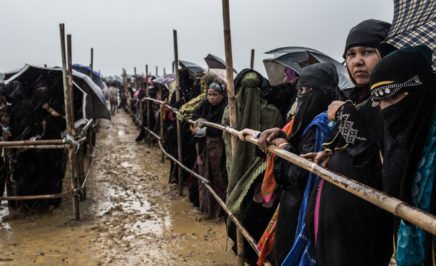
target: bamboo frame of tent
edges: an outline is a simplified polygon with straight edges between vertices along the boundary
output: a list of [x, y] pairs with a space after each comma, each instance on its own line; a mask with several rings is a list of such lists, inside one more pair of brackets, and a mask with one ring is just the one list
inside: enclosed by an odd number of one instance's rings
[[[180, 99], [180, 80], [178, 65], [179, 65], [178, 48], [177, 32], [174, 28], [173, 32], [174, 52], [174, 61], [176, 80], [175, 78], [176, 86], [176, 100], [179, 101]], [[179, 119], [176, 119], [177, 138], [178, 150], [178, 161], [182, 160], [182, 153], [181, 132], [181, 125]], [[178, 173], [178, 180], [179, 196], [183, 196], [183, 187], [182, 172], [180, 167], [179, 166]]]

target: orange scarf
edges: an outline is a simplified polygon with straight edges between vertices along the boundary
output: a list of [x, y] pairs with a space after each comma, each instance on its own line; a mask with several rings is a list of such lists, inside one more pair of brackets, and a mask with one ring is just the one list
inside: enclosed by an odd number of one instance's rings
[[[276, 156], [273, 154], [268, 153], [267, 156], [266, 164], [266, 168], [262, 183], [261, 190], [261, 197], [262, 195], [264, 205], [268, 205], [270, 202], [275, 191], [277, 187], [277, 183], [274, 174], [274, 163]], [[295, 116], [281, 129], [287, 134], [285, 135], [290, 136], [292, 133], [292, 129], [294, 121]]]

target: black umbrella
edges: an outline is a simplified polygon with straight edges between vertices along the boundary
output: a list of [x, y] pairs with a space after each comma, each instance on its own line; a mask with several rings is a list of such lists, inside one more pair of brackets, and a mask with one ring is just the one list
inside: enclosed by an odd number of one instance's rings
[[276, 85], [283, 83], [285, 68], [289, 68], [297, 73], [301, 72], [302, 68], [308, 65], [320, 62], [330, 62], [335, 65], [339, 78], [339, 87], [342, 89], [353, 87], [346, 69], [344, 65], [335, 60], [323, 53], [315, 49], [304, 47], [282, 47], [266, 52], [266, 54], [270, 54], [274, 57], [263, 60], [266, 71], [271, 84]]
[[[75, 119], [85, 118], [85, 117], [97, 119], [110, 119], [110, 113], [106, 107], [105, 98], [102, 91], [99, 86], [94, 83], [89, 76], [74, 70], [73, 71], [73, 91], [75, 106], [80, 106], [80, 108], [74, 110]], [[62, 68], [47, 68], [29, 65], [26, 65], [19, 70], [5, 73], [5, 84], [15, 80], [19, 81], [26, 87], [33, 88], [37, 80], [43, 78], [47, 81], [49, 86], [55, 93], [56, 97], [61, 97], [63, 100], [63, 93]], [[93, 105], [95, 108], [91, 109]]]
[[392, 25], [386, 41], [397, 48], [399, 48], [414, 46], [422, 44], [426, 45], [433, 51], [433, 70], [436, 71], [436, 0], [394, 0], [394, 16]]
[[208, 65], [208, 68], [213, 69], [226, 69], [226, 65], [224, 61], [220, 58], [214, 55], [210, 54], [209, 54], [203, 59], [205, 60], [207, 65]]
[[195, 76], [196, 75], [202, 73], [206, 72], [205, 71], [202, 67], [194, 63], [186, 61], [179, 60], [179, 65], [183, 68], [187, 69], [191, 74]]

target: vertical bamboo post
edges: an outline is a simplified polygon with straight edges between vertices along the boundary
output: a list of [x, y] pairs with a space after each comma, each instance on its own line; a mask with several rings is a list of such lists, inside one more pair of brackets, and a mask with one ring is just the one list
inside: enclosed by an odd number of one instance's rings
[[92, 80], [93, 77], [93, 68], [94, 52], [93, 48], [91, 48], [90, 57], [90, 76]]
[[250, 69], [252, 69], [253, 71], [254, 67], [255, 51], [254, 49], [251, 49], [250, 65]]
[[150, 75], [149, 74], [148, 70], [149, 72], [148, 68], [148, 64], [146, 64], [145, 68], [146, 66], [146, 76]]
[[158, 66], [156, 66], [156, 71], [155, 75], [157, 78], [158, 74]]
[[[64, 91], [64, 95], [68, 97], [65, 100], [66, 111], [66, 115], [67, 132], [72, 136], [76, 136], [74, 125], [74, 120], [73, 97], [73, 84], [72, 61], [72, 38], [71, 34], [67, 34], [67, 61], [68, 81], [67, 92]], [[79, 182], [76, 170], [77, 168], [77, 162], [75, 156], [74, 149], [76, 148], [72, 147], [68, 150], [72, 159], [70, 168], [72, 169], [72, 174], [74, 189], [76, 192], [79, 187]], [[76, 221], [80, 220], [80, 211], [79, 207], [80, 195], [74, 192], [74, 199], [73, 201], [77, 207], [75, 211], [75, 219]]]
[[[60, 39], [61, 43], [62, 63], [63, 82], [64, 92], [65, 117], [66, 121], [67, 130], [68, 134], [73, 135], [74, 133], [73, 119], [72, 106], [72, 76], [69, 75], [72, 74], [71, 65], [69, 61], [67, 70], [67, 54], [65, 40], [65, 28], [63, 22], [58, 26], [60, 26]], [[76, 183], [74, 170], [75, 166], [74, 157], [74, 149], [72, 146], [68, 151], [68, 156], [71, 178], [71, 189], [76, 192]], [[80, 219], [79, 200], [78, 196], [73, 192], [73, 200], [72, 198], [74, 215], [76, 221]], [[71, 35], [68, 35], [67, 39], [68, 47], [68, 59], [71, 60]]]
[[[229, 112], [230, 124], [233, 128], [237, 126], [236, 100], [233, 79], [233, 64], [232, 53], [231, 34], [230, 19], [229, 0], [222, 0], [223, 12], [223, 16], [225, 51], [226, 65], [227, 85], [227, 89], [229, 104]], [[244, 256], [244, 240], [242, 235], [240, 231], [236, 228], [237, 238], [237, 243], [238, 265], [244, 265], [245, 261]], [[232, 157], [236, 156], [236, 147], [237, 141], [236, 136], [231, 136], [231, 143]]]
[[[146, 116], [147, 128], [151, 130], [152, 130], [151, 126], [150, 126], [151, 108], [151, 107], [154, 103], [148, 100], [144, 102], [146, 110]], [[148, 98], [149, 96], [149, 86], [148, 82], [145, 86], [146, 94]], [[149, 147], [153, 146], [152, 145], [151, 137], [147, 137], [146, 141], [147, 141]], [[149, 134], [147, 130], [147, 135], [149, 136]]]
[[[178, 49], [177, 32], [174, 28], [173, 32], [174, 50], [174, 68], [176, 76], [176, 101], [180, 101], [180, 93], [179, 72], [178, 67], [179, 63], [178, 54]], [[181, 163], [183, 161], [182, 154], [181, 132], [180, 131], [181, 127], [180, 122], [178, 118], [176, 118], [177, 133], [178, 155], [178, 159]], [[181, 167], [178, 167], [178, 178], [179, 196], [183, 196], [183, 188], [182, 171]]]
[[[164, 108], [165, 108], [163, 104], [160, 104], [160, 138], [162, 143], [164, 140]], [[165, 161], [165, 154], [163, 150], [162, 149], [161, 159], [161, 163], [164, 163]], [[162, 88], [160, 85], [159, 90], [160, 100], [163, 101], [162, 95], [163, 91], [162, 92]]]

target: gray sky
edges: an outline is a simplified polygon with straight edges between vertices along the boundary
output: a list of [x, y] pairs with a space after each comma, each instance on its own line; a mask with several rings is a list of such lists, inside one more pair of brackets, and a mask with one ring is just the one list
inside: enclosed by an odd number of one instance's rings
[[[145, 72], [145, 64], [149, 65], [150, 71], [155, 72], [155, 66], [159, 66], [160, 73], [163, 67], [170, 73], [173, 56], [173, 28], [178, 30], [179, 58], [205, 67], [204, 57], [210, 52], [224, 59], [224, 45], [222, 11], [222, 1], [218, 0], [45, 0], [0, 0], [1, 13], [0, 18], [0, 73], [21, 67], [26, 63], [37, 65], [61, 65], [59, 23], [65, 23], [66, 31], [73, 36], [73, 63], [90, 64], [90, 48], [94, 47], [94, 65], [96, 70], [101, 70], [104, 75], [120, 74], [123, 66], [130, 73], [137, 67], [138, 73]], [[265, 74], [262, 60], [266, 51], [283, 46], [305, 46], [317, 49], [340, 61], [346, 36], [350, 28], [364, 19], [373, 18], [391, 22], [393, 14], [393, 1], [389, 0], [231, 0], [231, 29], [234, 67], [239, 70], [249, 66], [251, 48], [256, 50], [255, 68]]]

